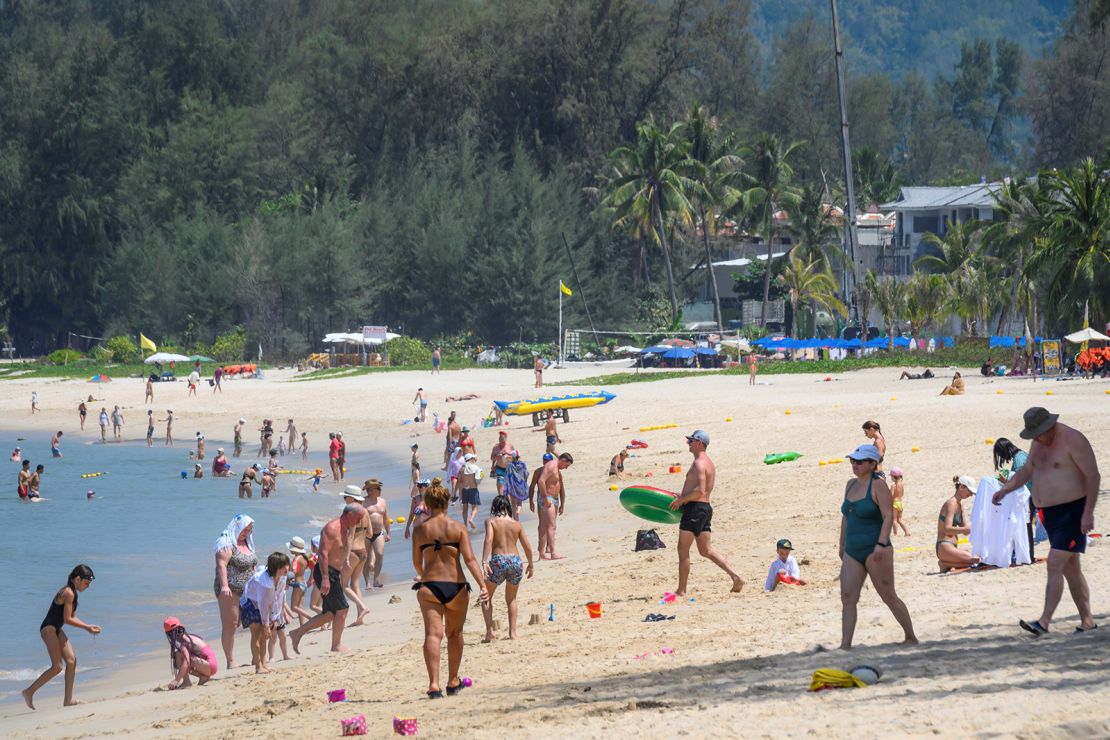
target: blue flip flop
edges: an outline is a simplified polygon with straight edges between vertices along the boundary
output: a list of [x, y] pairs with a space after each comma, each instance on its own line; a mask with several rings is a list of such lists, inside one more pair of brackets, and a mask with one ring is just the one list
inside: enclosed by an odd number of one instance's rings
[[1031, 633], [1035, 637], [1039, 637], [1047, 633], [1048, 629], [1042, 626], [1038, 620], [1027, 622], [1024, 620], [1019, 620], [1019, 626], [1023, 629]]

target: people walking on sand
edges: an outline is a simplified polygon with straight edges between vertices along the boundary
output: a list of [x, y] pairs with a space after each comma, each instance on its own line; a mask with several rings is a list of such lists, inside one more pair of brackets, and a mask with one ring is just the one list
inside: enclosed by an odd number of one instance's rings
[[493, 447], [490, 454], [490, 476], [495, 479], [497, 496], [502, 494], [508, 466], [512, 459], [514, 450], [508, 440], [508, 432], [500, 431], [498, 441]]
[[544, 556], [544, 552], [540, 545], [546, 542], [547, 524], [547, 515], [548, 503], [541, 490], [539, 481], [544, 471], [544, 465], [554, 459], [554, 455], [546, 452], [542, 457], [542, 463], [534, 469], [528, 484], [528, 494], [529, 510], [537, 514], [537, 556], [542, 560]]
[[954, 569], [966, 569], [979, 563], [980, 559], [967, 551], [959, 549], [959, 537], [969, 535], [971, 530], [961, 502], [975, 495], [979, 483], [974, 477], [965, 475], [953, 477], [955, 493], [942, 504], [938, 517], [937, 538], [935, 548], [939, 570], [945, 572]]
[[481, 467], [476, 463], [477, 455], [468, 452], [464, 457], [464, 464], [459, 475], [459, 486], [461, 491], [462, 505], [462, 522], [473, 531], [477, 528], [474, 522], [480, 502], [479, 485], [483, 473]]
[[558, 519], [565, 511], [566, 495], [562, 472], [573, 464], [574, 460], [570, 453], [565, 452], [543, 463], [538, 481], [539, 505], [545, 512], [545, 527], [540, 535], [537, 547], [540, 559], [558, 560], [565, 557], [558, 553], [555, 543]]
[[86, 403], [83, 401], [79, 403], [78, 409], [80, 426], [80, 430], [83, 431], [88, 411]]
[[124, 418], [119, 406], [115, 404], [111, 417], [114, 438], [116, 442], [121, 441], [121, 430], [124, 422]]
[[368, 556], [364, 566], [363, 577], [369, 584], [371, 572], [373, 588], [382, 588], [381, 575], [383, 564], [385, 543], [391, 540], [390, 529], [390, 520], [386, 501], [382, 495], [382, 482], [375, 478], [365, 481], [362, 489], [368, 497], [365, 506], [370, 516], [371, 529], [366, 534], [366, 540]]
[[165, 446], [173, 446], [172, 426], [173, 424], [173, 410], [167, 410], [167, 415], [165, 419], [158, 419], [159, 422], [166, 421], [166, 427]]
[[40, 410], [38, 406], [38, 395], [37, 391], [32, 391], [31, 396], [31, 410], [33, 415]]
[[213, 395], [217, 392], [222, 393], [222, 378], [224, 374], [222, 366], [217, 366], [213, 372]]
[[489, 599], [484, 583], [484, 577], [472, 549], [467, 531], [462, 525], [446, 516], [450, 495], [440, 478], [435, 478], [424, 495], [424, 507], [428, 512], [428, 519], [414, 531], [412, 542], [413, 563], [416, 568], [416, 581], [414, 585], [425, 628], [423, 652], [429, 679], [427, 695], [430, 699], [443, 698], [440, 680], [441, 648], [443, 637], [447, 638], [448, 680], [444, 687], [448, 695], [454, 695], [464, 688], [459, 672], [463, 654], [464, 640], [462, 632], [468, 610], [470, 586], [463, 573], [462, 561], [478, 584], [480, 601], [484, 603]]
[[[523, 578], [531, 578], [533, 574], [533, 559], [531, 547], [520, 523], [513, 518], [512, 504], [506, 495], [498, 495], [492, 501], [490, 515], [485, 524], [485, 537], [481, 564], [485, 577], [486, 589], [489, 599], [481, 604], [486, 627], [485, 643], [496, 639], [492, 613], [492, 602], [497, 586], [504, 583], [509, 627], [509, 639], [516, 639], [518, 614], [516, 598], [519, 585]], [[526, 564], [522, 562], [517, 544], [525, 553]]]
[[237, 514], [230, 521], [214, 544], [215, 571], [214, 588], [219, 609], [222, 629], [221, 640], [227, 668], [232, 668], [234, 664], [233, 654], [235, 635], [240, 619], [240, 600], [247, 583], [256, 570], [258, 563], [253, 540], [254, 519], [244, 514]]
[[242, 433], [246, 423], [246, 419], [240, 417], [233, 429], [233, 457], [237, 458], [241, 456], [243, 445]]
[[337, 459], [337, 468], [340, 482], [345, 479], [346, 447], [346, 443], [343, 438], [343, 434], [341, 431], [336, 433], [336, 438], [338, 442]]
[[208, 643], [197, 635], [189, 633], [176, 617], [168, 617], [162, 625], [170, 648], [171, 669], [175, 679], [166, 686], [170, 691], [191, 686], [191, 676], [197, 677], [199, 685], [203, 685], [218, 673], [218, 661], [215, 653]]
[[257, 570], [248, 580], [240, 600], [240, 623], [242, 627], [250, 630], [252, 661], [256, 674], [270, 673], [267, 663], [268, 653], [267, 648], [271, 633], [284, 623], [284, 611], [286, 579], [290, 563], [288, 556], [280, 552], [275, 552], [268, 556], [265, 568]]
[[696, 542], [699, 554], [714, 563], [732, 579], [732, 592], [741, 592], [745, 582], [730, 566], [726, 559], [711, 546], [711, 525], [713, 509], [710, 500], [715, 484], [715, 465], [706, 452], [710, 439], [708, 434], [701, 430], [696, 430], [686, 437], [687, 445], [694, 459], [686, 476], [681, 493], [670, 505], [671, 510], [682, 509], [678, 543], [679, 578], [675, 594], [681, 597], [686, 594], [688, 578], [691, 566], [690, 548]]
[[545, 423], [544, 430], [546, 445], [546, 453], [555, 454], [557, 444], [563, 443], [557, 431], [557, 422], [554, 415], [549, 415]]
[[298, 655], [300, 642], [306, 633], [331, 622], [331, 651], [341, 653], [349, 651], [341, 642], [345, 625], [344, 621], [349, 609], [342, 582], [342, 568], [349, 558], [352, 530], [362, 521], [365, 510], [359, 503], [346, 504], [339, 517], [328, 522], [321, 530], [318, 559], [313, 568], [313, 581], [322, 598], [321, 605], [322, 611], [290, 633], [293, 649]]
[[450, 460], [458, 444], [458, 441], [461, 435], [461, 428], [456, 419], [456, 411], [451, 411], [449, 415], [445, 435], [444, 467], [442, 469], [446, 471]]
[[153, 403], [153, 375], [151, 375], [146, 378], [145, 383], [144, 404]]
[[432, 353], [432, 375], [440, 373], [441, 357], [441, 348], [437, 346]]
[[865, 437], [879, 450], [880, 456], [879, 464], [877, 469], [881, 471], [882, 467], [882, 462], [886, 452], [887, 447], [885, 437], [882, 432], [879, 422], [872, 420], [866, 420], [862, 426]]
[[53, 458], [60, 458], [63, 456], [60, 450], [60, 442], [64, 432], [58, 429], [51, 439], [51, 453]]
[[308, 457], [308, 441], [306, 432], [302, 432], [300, 440], [300, 447], [301, 451], [302, 461], [307, 461]]
[[543, 379], [544, 361], [537, 353], [534, 358], [534, 365], [535, 387], [540, 389], [543, 385]]
[[896, 593], [890, 536], [893, 524], [893, 509], [890, 491], [885, 481], [875, 474], [881, 455], [876, 445], [864, 444], [848, 455], [854, 476], [846, 485], [842, 507], [839, 553], [841, 560], [840, 583], [842, 607], [842, 632], [841, 649], [851, 649], [857, 618], [857, 605], [865, 579], [869, 577], [877, 593], [888, 607], [903, 630], [905, 644], [917, 644], [908, 609]]
[[200, 379], [200, 374], [198, 369], [195, 367], [188, 377], [188, 391], [187, 396], [197, 397], [197, 389]]
[[749, 385], [756, 385], [757, 367], [757, 357], [754, 351], [748, 355], [749, 375]]
[[[363, 505], [363, 513], [360, 520], [352, 530], [350, 536], [350, 553], [342, 569], [343, 585], [347, 595], [355, 604], [358, 611], [356, 619], [350, 626], [359, 626], [363, 624], [368, 611], [362, 599], [362, 594], [359, 582], [367, 556], [366, 538], [370, 528], [370, 516]], [[345, 504], [363, 504], [365, 496], [359, 486], [347, 485], [343, 495]]]
[[87, 590], [95, 578], [92, 570], [89, 566], [82, 564], [76, 566], [69, 574], [66, 585], [57, 591], [40, 626], [39, 634], [46, 647], [51, 664], [32, 684], [21, 692], [28, 707], [34, 711], [33, 698], [35, 693], [53, 678], [64, 671], [64, 707], [81, 703], [73, 698], [73, 690], [76, 671], [76, 656], [71, 643], [63, 628], [67, 626], [83, 629], [93, 635], [101, 633], [100, 626], [87, 623], [76, 617], [78, 602], [78, 594]]
[[102, 443], [106, 443], [106, 437], [109, 421], [109, 416], [106, 410], [106, 407], [102, 407], [101, 411], [98, 418], [102, 439]]
[[304, 608], [304, 600], [307, 590], [307, 584], [311, 571], [311, 565], [305, 549], [305, 543], [302, 537], [294, 536], [286, 545], [287, 549], [291, 555], [290, 562], [291, 577], [288, 585], [291, 590], [290, 607], [292, 613], [298, 620], [298, 625], [303, 625], [305, 621], [312, 618], [313, 614]]
[[428, 403], [427, 393], [421, 386], [417, 391], [415, 396], [412, 402], [415, 403], [419, 402], [419, 409], [415, 421], [422, 422], [426, 422], [426, 414]]
[[903, 520], [905, 487], [904, 486], [904, 472], [899, 468], [892, 468], [890, 472], [890, 487], [892, 498], [892, 504], [894, 523], [891, 534], [895, 534], [897, 529], [901, 528], [902, 532], [905, 536], [909, 536], [909, 532], [905, 525]]
[[1032, 480], [1037, 484], [1032, 491], [1034, 504], [1041, 509], [1051, 548], [1047, 560], [1047, 580], [1043, 610], [1038, 619], [1028, 622], [1021, 620], [1019, 626], [1037, 636], [1048, 632], [1066, 582], [1079, 614], [1080, 622], [1075, 631], [1083, 632], [1097, 628], [1091, 607], [1089, 586], [1081, 569], [1081, 556], [1086, 550], [1088, 533], [1094, 529], [1094, 514], [1101, 478], [1090, 442], [1081, 432], [1058, 421], [1059, 416], [1041, 407], [1032, 407], [1025, 412], [1021, 438], [1031, 441], [1027, 463], [994, 494], [993, 503], [998, 505], [1005, 496]]

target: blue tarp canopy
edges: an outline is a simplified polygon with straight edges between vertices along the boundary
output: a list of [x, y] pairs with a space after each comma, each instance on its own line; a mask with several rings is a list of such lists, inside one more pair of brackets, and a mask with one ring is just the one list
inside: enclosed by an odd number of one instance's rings
[[656, 346], [648, 347], [641, 350], [640, 354], [662, 354], [672, 349], [671, 347], [663, 345], [658, 345]]
[[[991, 336], [989, 339], [989, 347], [994, 348], [999, 347], [1012, 349], [1015, 345], [1015, 338], [1006, 336]], [[1027, 341], [1025, 337], [1021, 337], [1016, 340], [1017, 347], [1021, 348], [1026, 347]], [[1045, 340], [1041, 337], [1036, 337], [1034, 341], [1039, 343]]]
[[718, 355], [718, 350], [714, 348], [704, 347], [699, 347], [694, 351], [700, 355], [704, 355], [713, 356]]
[[694, 357], [695, 353], [692, 349], [681, 347], [668, 348], [662, 355], [664, 359], [688, 359]]

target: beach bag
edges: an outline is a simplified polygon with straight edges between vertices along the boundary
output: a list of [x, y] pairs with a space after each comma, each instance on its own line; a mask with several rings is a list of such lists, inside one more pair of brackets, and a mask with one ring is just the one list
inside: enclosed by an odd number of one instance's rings
[[524, 462], [519, 460], [511, 463], [507, 466], [507, 473], [504, 481], [503, 488], [504, 493], [519, 501], [525, 501], [528, 497], [528, 468]]
[[636, 543], [634, 551], [663, 549], [667, 546], [662, 541], [654, 529], [648, 530], [639, 530], [637, 533]]

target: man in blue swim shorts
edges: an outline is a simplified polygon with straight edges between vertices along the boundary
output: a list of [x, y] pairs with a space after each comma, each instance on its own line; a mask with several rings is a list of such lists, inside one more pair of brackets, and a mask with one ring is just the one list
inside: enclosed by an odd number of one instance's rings
[[1047, 632], [1066, 583], [1078, 610], [1080, 623], [1075, 632], [1080, 633], [1098, 628], [1091, 609], [1089, 588], [1080, 566], [1080, 555], [1085, 552], [1088, 533], [1094, 528], [1093, 515], [1101, 478], [1090, 442], [1082, 433], [1057, 421], [1058, 416], [1039, 406], [1025, 411], [1021, 438], [1032, 440], [1027, 463], [1000, 488], [992, 500], [997, 505], [1008, 494], [1033, 480], [1036, 484], [1032, 491], [1033, 502], [1042, 512], [1051, 547], [1047, 561], [1047, 582], [1043, 611], [1036, 621], [1019, 620], [1019, 626], [1037, 637]]

